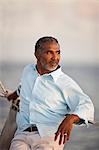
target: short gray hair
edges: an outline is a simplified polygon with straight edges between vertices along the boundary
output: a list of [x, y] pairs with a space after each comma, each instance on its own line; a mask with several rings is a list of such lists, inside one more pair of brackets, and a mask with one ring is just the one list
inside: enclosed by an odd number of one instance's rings
[[42, 37], [36, 42], [35, 47], [35, 52], [39, 49], [41, 49], [43, 44], [48, 42], [49, 43], [53, 43], [54, 42], [58, 44], [59, 44], [57, 39], [53, 37], [49, 36], [44, 36], [46, 37]]

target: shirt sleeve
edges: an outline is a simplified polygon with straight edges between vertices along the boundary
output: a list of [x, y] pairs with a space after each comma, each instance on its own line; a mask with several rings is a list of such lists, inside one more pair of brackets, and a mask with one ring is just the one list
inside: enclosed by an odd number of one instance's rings
[[84, 93], [78, 85], [77, 86], [73, 86], [68, 89], [67, 91], [67, 95], [68, 97], [66, 98], [66, 102], [68, 106], [70, 111], [69, 110], [69, 114], [74, 114], [79, 116], [81, 120], [79, 124], [84, 123], [88, 126], [88, 122], [93, 122], [94, 120], [94, 107], [92, 102], [89, 96]]
[[20, 96], [21, 86], [23, 84], [24, 80], [24, 76], [26, 76], [26, 74], [31, 70], [29, 70], [32, 65], [30, 64], [26, 66], [25, 66], [22, 73], [21, 77], [20, 82], [16, 90], [17, 91], [17, 95]]
[[20, 82], [16, 90], [18, 96], [20, 96], [21, 84]]

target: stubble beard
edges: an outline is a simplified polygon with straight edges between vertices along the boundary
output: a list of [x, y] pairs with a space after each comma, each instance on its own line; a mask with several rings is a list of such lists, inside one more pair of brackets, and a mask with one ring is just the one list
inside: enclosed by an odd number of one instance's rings
[[44, 69], [48, 70], [49, 71], [53, 71], [57, 69], [58, 65], [59, 64], [46, 64], [45, 66], [44, 64]]

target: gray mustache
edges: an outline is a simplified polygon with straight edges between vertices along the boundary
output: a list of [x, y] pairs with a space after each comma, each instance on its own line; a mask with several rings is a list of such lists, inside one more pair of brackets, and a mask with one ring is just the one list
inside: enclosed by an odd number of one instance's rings
[[50, 63], [55, 64], [56, 62], [56, 64], [60, 61], [50, 61]]

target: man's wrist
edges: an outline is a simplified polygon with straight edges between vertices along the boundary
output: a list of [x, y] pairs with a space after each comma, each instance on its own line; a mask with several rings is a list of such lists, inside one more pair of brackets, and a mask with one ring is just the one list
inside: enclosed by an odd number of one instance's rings
[[68, 116], [71, 122], [74, 123], [79, 123], [80, 119], [78, 115], [72, 114]]

